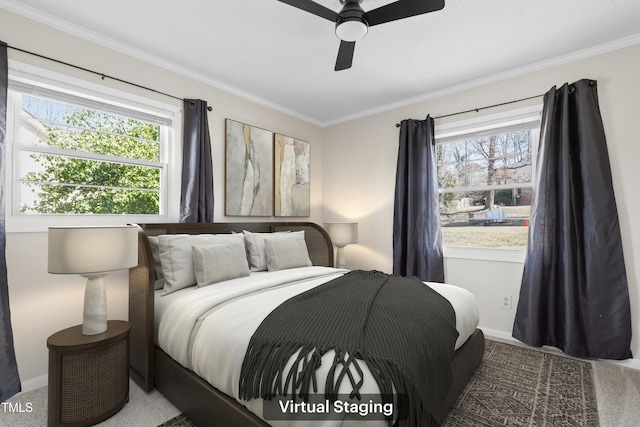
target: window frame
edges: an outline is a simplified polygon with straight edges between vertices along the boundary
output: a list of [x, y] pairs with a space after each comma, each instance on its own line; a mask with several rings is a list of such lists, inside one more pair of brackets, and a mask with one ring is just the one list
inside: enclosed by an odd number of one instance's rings
[[[118, 225], [132, 223], [177, 222], [179, 214], [181, 167], [180, 136], [182, 132], [181, 107], [176, 106], [110, 87], [9, 59], [9, 86], [7, 116], [5, 177], [5, 215], [7, 232], [45, 232], [49, 226], [82, 225]], [[19, 165], [21, 153], [41, 150], [33, 150], [31, 146], [24, 146], [24, 152], [19, 140], [20, 124], [20, 115], [16, 108], [15, 91], [38, 96], [38, 90], [42, 90], [42, 95], [57, 92], [63, 102], [66, 95], [73, 99], [81, 98], [86, 100], [83, 106], [114, 114], [126, 112], [133, 118], [148, 118], [156, 116], [161, 125], [160, 148], [160, 211], [159, 215], [105, 214], [21, 214], [19, 204], [20, 179]], [[93, 158], [92, 154], [77, 153], [78, 157]], [[34, 88], [32, 93], [25, 91], [29, 87]]]
[[[496, 129], [507, 132], [532, 123], [540, 123], [542, 115], [543, 104], [537, 104], [527, 107], [519, 108], [465, 120], [455, 121], [434, 126], [435, 146], [458, 140], [466, 135], [471, 136], [490, 132]], [[526, 249], [520, 249], [452, 246], [443, 244], [443, 256], [450, 258], [456, 258], [517, 263], [523, 263]], [[539, 131], [532, 134], [532, 173], [531, 182], [525, 184], [521, 183], [501, 185], [488, 185], [468, 187], [447, 188], [447, 192], [464, 191], [483, 191], [488, 189], [519, 188], [530, 188], [535, 192], [536, 174], [536, 166], [539, 138]], [[439, 194], [443, 193], [439, 187]]]

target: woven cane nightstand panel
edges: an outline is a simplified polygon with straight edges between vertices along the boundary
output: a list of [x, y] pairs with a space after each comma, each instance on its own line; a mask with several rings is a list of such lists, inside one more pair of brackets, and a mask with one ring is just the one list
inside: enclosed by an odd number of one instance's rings
[[117, 408], [127, 398], [128, 386], [127, 340], [123, 340], [105, 349], [72, 354], [67, 354], [62, 357], [61, 380], [60, 422], [65, 423], [70, 423], [88, 420]]

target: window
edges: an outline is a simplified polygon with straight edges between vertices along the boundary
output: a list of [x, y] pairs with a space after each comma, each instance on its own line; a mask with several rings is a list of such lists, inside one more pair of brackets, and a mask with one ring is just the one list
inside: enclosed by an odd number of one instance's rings
[[69, 222], [106, 223], [114, 222], [168, 220], [171, 209], [169, 204], [171, 165], [170, 141], [175, 132], [174, 119], [175, 111], [149, 106], [132, 97], [123, 98], [114, 96], [112, 91], [93, 86], [92, 90], [52, 80], [49, 73], [44, 77], [17, 71], [10, 74], [8, 100], [8, 138], [12, 160], [9, 175], [12, 190], [7, 215], [15, 224], [25, 224], [46, 218], [47, 225]]
[[526, 249], [534, 178], [536, 145], [538, 140], [540, 121], [540, 107], [535, 108], [452, 125], [439, 127], [436, 134], [436, 151], [443, 245], [448, 246], [512, 249]]

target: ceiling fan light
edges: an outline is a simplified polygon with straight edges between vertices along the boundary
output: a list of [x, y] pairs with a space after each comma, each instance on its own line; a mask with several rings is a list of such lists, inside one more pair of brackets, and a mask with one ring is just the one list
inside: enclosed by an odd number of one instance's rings
[[353, 19], [351, 20], [347, 20], [341, 21], [336, 24], [336, 28], [335, 32], [338, 38], [344, 41], [351, 42], [357, 41], [363, 38], [367, 34], [368, 30], [368, 25], [360, 19]]

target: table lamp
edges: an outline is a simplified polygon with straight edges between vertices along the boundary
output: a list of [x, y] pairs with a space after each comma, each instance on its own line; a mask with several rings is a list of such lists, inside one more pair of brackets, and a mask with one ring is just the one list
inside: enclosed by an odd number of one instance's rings
[[333, 244], [337, 247], [336, 264], [336, 268], [345, 268], [345, 258], [344, 247], [348, 244], [358, 243], [358, 224], [353, 222], [332, 222], [330, 223], [325, 223], [325, 229], [329, 235]]
[[54, 274], [79, 274], [87, 279], [84, 297], [84, 305], [82, 331], [83, 335], [94, 335], [107, 331], [107, 316], [106, 291], [102, 278], [112, 271], [134, 267], [138, 264], [137, 235], [137, 226], [75, 226], [73, 227], [49, 227], [48, 234], [48, 272]]

